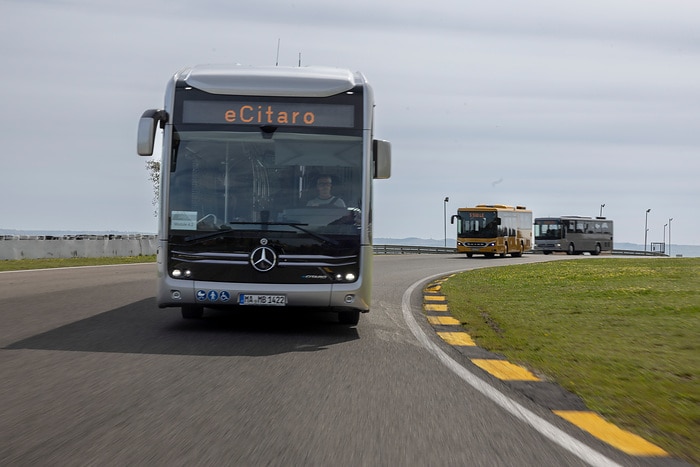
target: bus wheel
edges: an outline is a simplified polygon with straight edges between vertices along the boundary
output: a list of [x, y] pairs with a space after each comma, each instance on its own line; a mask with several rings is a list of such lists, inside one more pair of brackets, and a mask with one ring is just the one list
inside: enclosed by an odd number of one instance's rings
[[473, 253], [466, 253], [467, 258], [471, 258], [473, 257]]
[[199, 306], [192, 305], [188, 305], [181, 308], [182, 317], [185, 319], [201, 319], [203, 315], [203, 307]]
[[347, 325], [357, 325], [359, 321], [360, 314], [360, 310], [343, 310], [338, 313], [338, 319], [340, 324]]
[[572, 255], [576, 254], [575, 245], [572, 243], [570, 243], [568, 247], [567, 252], [568, 255]]
[[601, 248], [600, 244], [596, 244], [595, 249], [595, 250], [591, 252], [592, 255], [596, 255], [596, 256], [600, 254], [601, 252]]
[[521, 257], [523, 253], [524, 249], [523, 245], [521, 243], [520, 248], [520, 250], [516, 252], [511, 253], [511, 257], [517, 258], [515, 257]]
[[543, 253], [544, 255], [548, 255], [552, 253], [552, 251], [546, 250], [544, 250]]

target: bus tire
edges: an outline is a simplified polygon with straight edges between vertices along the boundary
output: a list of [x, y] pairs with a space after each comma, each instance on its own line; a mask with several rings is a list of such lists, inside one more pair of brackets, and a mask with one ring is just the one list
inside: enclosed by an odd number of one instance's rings
[[602, 250], [600, 245], [598, 242], [595, 247], [594, 251], [591, 252], [591, 254], [596, 256], [600, 254]]
[[572, 243], [568, 244], [567, 253], [568, 255], [572, 255], [576, 254], [575, 245]]
[[472, 258], [473, 257], [473, 253], [466, 253], [466, 257], [468, 258]]
[[543, 250], [543, 254], [546, 255], [552, 254], [552, 251], [547, 250]]
[[184, 319], [201, 319], [203, 315], [203, 307], [194, 305], [186, 305], [181, 308], [181, 314]]
[[511, 253], [511, 257], [515, 258], [517, 257], [521, 257], [523, 253], [524, 249], [524, 247], [521, 243], [520, 248], [520, 250], [516, 252]]
[[360, 311], [358, 310], [344, 310], [339, 312], [338, 313], [338, 319], [340, 324], [347, 325], [356, 325], [359, 323]]

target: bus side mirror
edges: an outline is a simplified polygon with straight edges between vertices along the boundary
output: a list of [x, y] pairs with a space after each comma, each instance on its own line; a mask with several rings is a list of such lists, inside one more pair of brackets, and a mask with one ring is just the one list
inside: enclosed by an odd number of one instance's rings
[[372, 152], [373, 150], [374, 176], [375, 179], [386, 179], [390, 178], [391, 172], [391, 147], [390, 142], [382, 140], [375, 140], [373, 142]]
[[456, 215], [452, 215], [451, 218], [451, 224], [454, 224], [455, 220], [455, 218], [457, 218], [460, 216]]
[[152, 156], [154, 148], [155, 135], [157, 122], [162, 128], [167, 121], [168, 117], [166, 111], [151, 109], [144, 112], [139, 120], [137, 138], [137, 153], [141, 156]]
[[497, 225], [501, 225], [502, 224], [502, 220], [500, 217], [496, 219], [496, 223]]

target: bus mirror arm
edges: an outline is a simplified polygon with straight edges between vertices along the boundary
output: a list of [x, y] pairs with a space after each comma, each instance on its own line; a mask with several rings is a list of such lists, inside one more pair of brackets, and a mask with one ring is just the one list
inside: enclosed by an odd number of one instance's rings
[[451, 218], [451, 224], [454, 224], [455, 220], [455, 219], [459, 217], [458, 215], [452, 215]]
[[137, 139], [137, 153], [142, 156], [151, 156], [153, 153], [156, 128], [157, 122], [162, 130], [164, 127], [168, 120], [168, 114], [163, 110], [150, 109], [143, 113], [139, 121]]

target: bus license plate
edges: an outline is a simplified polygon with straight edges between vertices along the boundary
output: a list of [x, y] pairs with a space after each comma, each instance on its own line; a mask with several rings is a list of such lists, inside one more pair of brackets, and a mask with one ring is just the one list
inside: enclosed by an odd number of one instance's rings
[[286, 306], [287, 302], [285, 295], [254, 294], [239, 294], [239, 305], [250, 305], [273, 306]]

